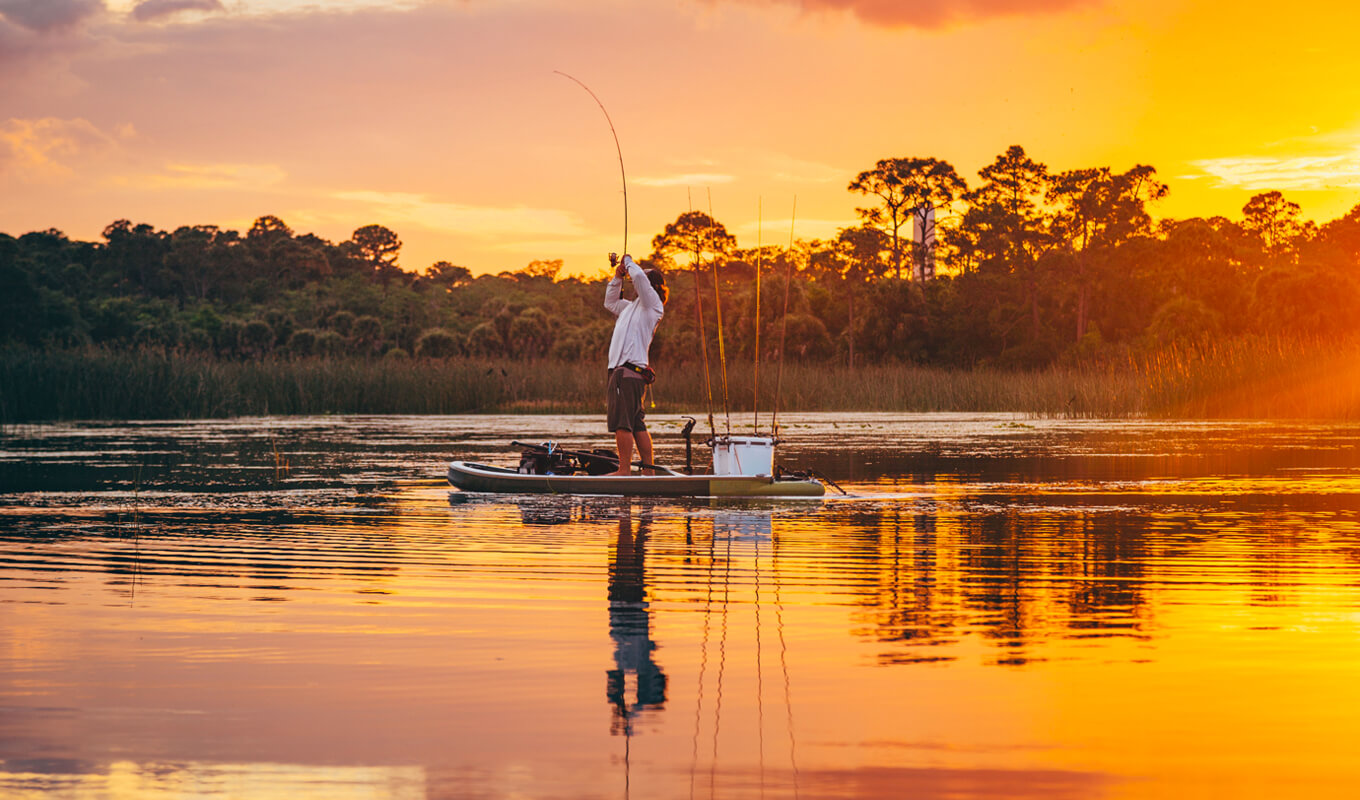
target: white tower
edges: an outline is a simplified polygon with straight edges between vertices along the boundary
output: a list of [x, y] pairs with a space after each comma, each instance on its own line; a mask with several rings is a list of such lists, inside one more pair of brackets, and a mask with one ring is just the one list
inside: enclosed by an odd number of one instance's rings
[[913, 209], [913, 257], [912, 262], [913, 278], [918, 281], [932, 280], [935, 276], [936, 258], [936, 232], [935, 209], [927, 204]]

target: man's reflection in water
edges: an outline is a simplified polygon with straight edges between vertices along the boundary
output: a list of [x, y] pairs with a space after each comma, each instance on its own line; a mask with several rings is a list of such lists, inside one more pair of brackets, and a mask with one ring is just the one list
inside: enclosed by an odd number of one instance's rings
[[[618, 511], [618, 535], [611, 561], [608, 586], [610, 636], [614, 643], [615, 668], [607, 672], [607, 697], [613, 708], [611, 735], [631, 735], [634, 718], [648, 708], [663, 708], [666, 697], [666, 676], [651, 657], [657, 645], [650, 639], [650, 617], [645, 596], [645, 545], [650, 519], [649, 512], [643, 509], [634, 534], [631, 505], [626, 505]], [[629, 675], [634, 678], [634, 703], [628, 703]]]

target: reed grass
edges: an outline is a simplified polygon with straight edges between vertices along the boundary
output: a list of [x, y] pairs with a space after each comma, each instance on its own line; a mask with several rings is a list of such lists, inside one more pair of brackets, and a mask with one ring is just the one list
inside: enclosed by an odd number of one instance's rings
[[[227, 361], [154, 350], [118, 351], [95, 348], [56, 350], [0, 349], [0, 425], [42, 420], [203, 418], [271, 414], [284, 415], [326, 414], [603, 413], [605, 372], [598, 364], [488, 359], [410, 359], [312, 358]], [[854, 369], [822, 364], [786, 364], [779, 399], [781, 412], [820, 411], [1012, 412], [1071, 417], [1297, 418], [1360, 419], [1360, 341], [1342, 345], [1289, 341], [1242, 340], [1187, 348], [1172, 348], [1119, 362], [1015, 372], [990, 369], [961, 370], [907, 365], [874, 365]], [[701, 415], [710, 409], [700, 364], [666, 367], [654, 389], [650, 411]], [[754, 404], [751, 365], [729, 363], [728, 409], [734, 414], [749, 414]], [[775, 404], [776, 368], [763, 365], [760, 410], [767, 419]], [[715, 369], [713, 414], [723, 413], [721, 386]]]

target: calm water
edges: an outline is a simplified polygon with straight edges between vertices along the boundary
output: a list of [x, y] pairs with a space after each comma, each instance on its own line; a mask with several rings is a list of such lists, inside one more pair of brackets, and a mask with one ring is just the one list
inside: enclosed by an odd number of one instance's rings
[[[510, 439], [602, 446], [601, 421], [582, 417], [308, 418], [19, 427], [0, 437], [0, 798], [670, 798], [1355, 796], [1360, 774], [1360, 425], [1050, 421], [995, 415], [792, 416], [779, 461], [820, 469], [851, 492], [819, 501], [693, 502], [451, 495], [441, 473], [450, 458], [511, 462]], [[660, 418], [658, 461], [683, 461], [676, 418]]]

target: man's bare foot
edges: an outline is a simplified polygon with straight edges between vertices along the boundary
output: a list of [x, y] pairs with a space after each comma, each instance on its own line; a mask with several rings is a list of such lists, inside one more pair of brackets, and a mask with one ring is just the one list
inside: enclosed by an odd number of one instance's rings
[[631, 476], [631, 471], [620, 470], [610, 473], [605, 474], [608, 476]]

